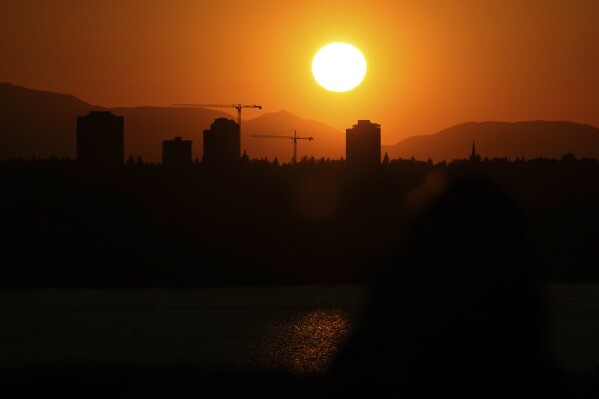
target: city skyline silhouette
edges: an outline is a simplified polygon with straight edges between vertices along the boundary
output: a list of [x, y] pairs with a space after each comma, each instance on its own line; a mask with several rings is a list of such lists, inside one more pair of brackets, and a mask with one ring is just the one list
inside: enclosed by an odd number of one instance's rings
[[[5, 133], [4, 137], [0, 137], [4, 144], [0, 149], [0, 159], [42, 157], [76, 157], [76, 151], [74, 139], [75, 129], [72, 120], [91, 111], [109, 111], [127, 118], [127, 136], [125, 142], [125, 159], [132, 155], [136, 158], [140, 156], [147, 162], [156, 163], [162, 160], [161, 146], [163, 141], [178, 135], [192, 142], [194, 158], [202, 159], [203, 149], [202, 129], [208, 129], [213, 121], [221, 116], [233, 120], [232, 115], [204, 108], [172, 108], [140, 107], [107, 109], [93, 106], [67, 96], [16, 87], [8, 84], [0, 84], [4, 106], [0, 110], [0, 126]], [[566, 153], [573, 153], [580, 158], [599, 158], [599, 129], [589, 125], [563, 121], [530, 121], [526, 122], [466, 122], [430, 135], [413, 136], [393, 145], [381, 144], [381, 155], [388, 154], [391, 159], [414, 157], [419, 160], [448, 161], [463, 158], [463, 149], [475, 140], [482, 152], [482, 156], [491, 159], [495, 157], [514, 159], [548, 158], [559, 159]], [[305, 156], [320, 158], [338, 159], [346, 156], [345, 133], [319, 122], [300, 118], [286, 111], [269, 112], [247, 121], [241, 136], [241, 152], [246, 152], [252, 158], [277, 158], [281, 161], [287, 161], [289, 152], [286, 143], [250, 139], [251, 135], [294, 130], [316, 134], [318, 139], [305, 148], [300, 145], [298, 158]], [[53, 108], [54, 114], [38, 111]], [[356, 123], [350, 119], [347, 123], [348, 128]], [[384, 126], [381, 137], [390, 129]]]

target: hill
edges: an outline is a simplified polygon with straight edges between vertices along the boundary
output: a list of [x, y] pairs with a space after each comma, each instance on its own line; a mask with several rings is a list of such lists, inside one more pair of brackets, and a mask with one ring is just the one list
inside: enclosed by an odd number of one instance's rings
[[222, 117], [233, 118], [230, 114], [214, 110], [200, 108], [148, 107], [108, 108], [89, 104], [71, 95], [29, 89], [6, 83], [0, 83], [0, 159], [5, 159], [21, 157], [26, 159], [36, 156], [46, 158], [51, 156], [76, 158], [76, 118], [94, 110], [109, 110], [115, 114], [125, 118], [125, 156], [132, 154], [136, 156], [141, 155], [144, 160], [154, 162], [161, 161], [161, 141], [179, 136], [194, 141], [194, 157], [201, 153], [201, 133], [215, 118]]
[[20, 157], [29, 158], [33, 156], [48, 157], [55, 155], [61, 157], [67, 156], [74, 157], [76, 150], [76, 116], [86, 114], [91, 110], [100, 110], [104, 108], [86, 103], [70, 95], [28, 89], [12, 85], [8, 83], [0, 83], [0, 158], [4, 159]]
[[578, 158], [599, 158], [599, 130], [593, 126], [563, 121], [527, 121], [514, 123], [504, 122], [472, 122], [460, 124], [441, 131], [435, 134], [410, 137], [392, 146], [383, 146], [382, 153], [388, 152], [390, 158], [409, 158], [413, 156], [417, 159], [425, 160], [430, 157], [436, 162], [444, 160], [463, 159], [468, 158], [474, 140], [476, 146], [476, 150], [482, 157], [533, 158], [543, 157], [560, 159], [565, 153], [573, 152]]
[[[193, 158], [202, 158], [202, 132], [209, 127], [213, 120], [220, 117], [235, 119], [233, 115], [218, 110], [193, 107], [139, 107], [107, 108], [86, 103], [71, 95], [29, 89], [0, 82], [0, 159], [41, 157], [46, 158], [51, 156], [75, 158], [76, 154], [76, 117], [87, 114], [90, 110], [108, 110], [125, 117], [125, 157], [141, 155], [144, 160], [154, 162], [161, 161], [161, 141], [179, 136], [193, 141]], [[592, 126], [569, 122], [530, 121], [526, 122], [472, 122], [460, 124], [434, 134], [410, 137], [395, 145], [382, 147], [382, 154], [387, 152], [391, 158], [415, 158], [424, 160], [430, 158], [436, 161], [468, 158], [474, 140], [478, 153], [483, 157], [534, 158], [538, 157], [559, 158], [570, 151], [578, 157], [599, 158], [599, 129]], [[345, 133], [314, 120], [304, 119], [285, 111], [264, 114], [242, 122], [242, 149], [246, 150], [251, 158], [276, 157], [283, 163], [292, 158], [293, 145], [291, 140], [250, 137], [255, 134], [292, 135], [295, 129], [299, 136], [313, 136], [315, 141], [298, 141], [298, 157], [309, 156], [337, 159], [345, 155]]]
[[[202, 159], [202, 133], [217, 117], [236, 118], [232, 115], [218, 110], [193, 107], [131, 107], [109, 108], [89, 104], [71, 95], [29, 89], [6, 83], [0, 83], [0, 159], [42, 157], [76, 157], [76, 117], [84, 115], [93, 110], [109, 110], [120, 116], [124, 116], [125, 126], [125, 157], [141, 155], [145, 161], [156, 162], [161, 161], [162, 141], [177, 136], [193, 140], [193, 157]], [[279, 111], [242, 122], [242, 146], [252, 158], [277, 157], [282, 161], [290, 161], [292, 154], [291, 140], [250, 138], [251, 134], [273, 134], [296, 129], [299, 135], [316, 137], [312, 142], [302, 141], [298, 146], [298, 156], [333, 157], [338, 158], [344, 155], [344, 137], [340, 132], [322, 123], [300, 118], [286, 111]]]

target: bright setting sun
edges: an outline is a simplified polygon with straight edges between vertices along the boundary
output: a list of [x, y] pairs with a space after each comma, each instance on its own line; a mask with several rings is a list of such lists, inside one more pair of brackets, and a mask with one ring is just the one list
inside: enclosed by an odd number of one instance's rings
[[336, 92], [343, 92], [351, 90], [361, 83], [366, 73], [366, 61], [360, 50], [350, 44], [342, 43], [332, 43], [320, 49], [314, 57], [312, 64], [312, 70], [316, 81], [323, 87], [328, 90]]

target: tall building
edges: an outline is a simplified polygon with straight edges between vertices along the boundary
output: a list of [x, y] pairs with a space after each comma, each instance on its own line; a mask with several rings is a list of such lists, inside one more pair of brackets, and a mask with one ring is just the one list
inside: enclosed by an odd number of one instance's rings
[[164, 140], [162, 146], [162, 163], [165, 168], [178, 168], [190, 166], [192, 163], [192, 140], [184, 140], [180, 137], [176, 137], [172, 140]]
[[371, 123], [370, 120], [358, 120], [358, 123], [351, 128], [346, 130], [346, 160], [348, 164], [363, 167], [379, 165], [381, 161], [381, 127], [379, 124]]
[[85, 116], [81, 116], [77, 117], [77, 163], [86, 168], [105, 170], [106, 169], [117, 169], [123, 166], [124, 158], [124, 118], [121, 116], [116, 116], [108, 111], [91, 111]]
[[203, 135], [203, 157], [202, 162], [208, 164], [229, 164], [237, 162], [240, 158], [240, 131], [239, 126], [235, 121], [225, 118], [216, 118], [208, 130], [204, 130]]

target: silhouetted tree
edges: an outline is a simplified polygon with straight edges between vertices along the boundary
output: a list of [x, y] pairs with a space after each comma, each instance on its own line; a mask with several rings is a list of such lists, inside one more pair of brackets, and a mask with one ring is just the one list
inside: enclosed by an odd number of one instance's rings
[[126, 167], [131, 168], [133, 168], [135, 165], [135, 159], [133, 155], [134, 154], [130, 154], [130, 155], [126, 163]]
[[560, 161], [566, 163], [573, 163], [577, 161], [575, 154], [571, 152], [570, 152], [563, 155]]
[[387, 152], [385, 152], [382, 164], [386, 166], [389, 165], [389, 160], [390, 162], [389, 156]]
[[[8, 188], [0, 199], [3, 203], [4, 248], [11, 250], [15, 277], [3, 281], [26, 281], [27, 270], [46, 270], [36, 278], [40, 281], [93, 281], [85, 268], [102, 262], [93, 255], [95, 246], [106, 245], [106, 262], [116, 259], [127, 259], [147, 276], [157, 271], [166, 273], [166, 264], [173, 265], [173, 274], [179, 273], [181, 280], [196, 284], [216, 281], [216, 272], [206, 272], [205, 277], [189, 277], [186, 273], [200, 273], [186, 265], [183, 255], [173, 255], [179, 231], [190, 248], [206, 242], [224, 253], [241, 253], [241, 249], [230, 249], [231, 242], [258, 247], [263, 239], [271, 241], [274, 254], [268, 257], [258, 251], [248, 255], [234, 267], [246, 262], [255, 265], [289, 257], [288, 241], [311, 237], [304, 254], [293, 256], [281, 273], [310, 264], [313, 268], [305, 272], [306, 280], [322, 278], [327, 272], [334, 279], [354, 279], [361, 282], [374, 272], [366, 257], [380, 250], [379, 242], [391, 248], [390, 239], [396, 236], [417, 209], [399, 207], [409, 195], [416, 202], [428, 203], [425, 198], [443, 192], [452, 176], [466, 173], [487, 174], [510, 190], [530, 211], [533, 218], [536, 250], [544, 257], [545, 278], [549, 280], [599, 280], [596, 244], [598, 237], [595, 227], [599, 222], [596, 204], [599, 197], [599, 163], [594, 160], [574, 160], [566, 165], [555, 158], [513, 162], [504, 157], [474, 164], [466, 160], [436, 163], [394, 158], [384, 170], [376, 170], [359, 177], [344, 166], [344, 159], [314, 161], [304, 156], [298, 165], [269, 163], [266, 159], [252, 161], [244, 154], [247, 163], [225, 172], [203, 167], [192, 168], [190, 172], [165, 177], [160, 168], [137, 157], [136, 168], [143, 166], [143, 173], [114, 174], [115, 179], [97, 181], [76, 173], [78, 162], [61, 159], [12, 160], [0, 161], [0, 178]], [[69, 256], [81, 260], [80, 274], [54, 274]], [[128, 229], [144, 230], [130, 244], [117, 234]], [[325, 205], [330, 208], [330, 215], [314, 224], [313, 214]], [[119, 261], [103, 269], [117, 276], [111, 281], [118, 281], [124, 272], [119, 270]], [[94, 219], [89, 223], [82, 223], [79, 214]], [[235, 239], [223, 240], [225, 229]], [[271, 233], [289, 229], [285, 236]], [[238, 281], [234, 272], [228, 281]], [[424, 180], [433, 172], [439, 172], [430, 179]], [[155, 268], [143, 269], [148, 262]], [[328, 242], [326, 248], [316, 243]], [[20, 264], [14, 257], [25, 259]]]
[[249, 157], [246, 150], [244, 150], [242, 155], [240, 159], [241, 163], [244, 164], [248, 164], [250, 161]]

